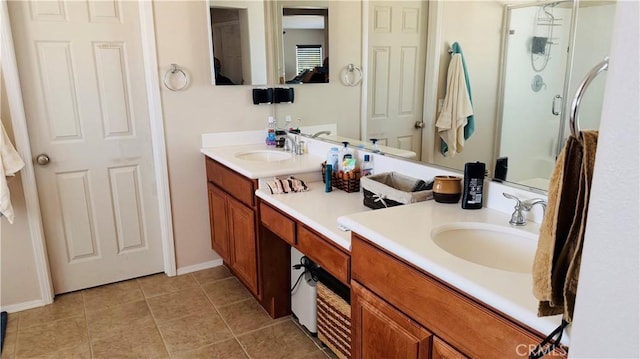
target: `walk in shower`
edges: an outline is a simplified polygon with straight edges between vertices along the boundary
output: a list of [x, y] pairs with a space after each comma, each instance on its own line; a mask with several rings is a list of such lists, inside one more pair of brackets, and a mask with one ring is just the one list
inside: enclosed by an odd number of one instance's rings
[[[558, 155], [569, 133], [568, 123], [571, 101], [582, 78], [595, 65], [608, 56], [613, 26], [615, 1], [550, 1], [505, 6], [501, 83], [501, 94], [499, 108], [500, 129], [497, 133], [495, 155], [508, 165], [506, 180], [545, 189]], [[599, 125], [606, 76], [599, 76], [590, 87], [583, 101], [580, 122], [581, 129], [598, 129]]]

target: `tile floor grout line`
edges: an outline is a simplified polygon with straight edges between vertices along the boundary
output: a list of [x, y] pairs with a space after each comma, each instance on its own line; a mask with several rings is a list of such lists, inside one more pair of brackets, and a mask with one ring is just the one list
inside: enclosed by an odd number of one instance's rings
[[[238, 338], [238, 337], [231, 327], [224, 318], [220, 312], [218, 306], [215, 305], [202, 286], [205, 284], [217, 282], [231, 278], [235, 277], [231, 272], [231, 276], [229, 277], [218, 280], [205, 283], [201, 283], [196, 280], [198, 283], [198, 285], [208, 300], [214, 308], [214, 309], [230, 332], [233, 340], [235, 340], [247, 357], [248, 359], [252, 359], [252, 358], [247, 349]], [[233, 303], [227, 304], [229, 305], [220, 306], [220, 308], [226, 307], [234, 304], [235, 303], [239, 303], [243, 301], [254, 300], [253, 296], [249, 296], [251, 297], [241, 300], [237, 301]]]
[[[173, 359], [173, 356], [169, 349], [163, 334], [158, 325], [158, 322], [154, 314], [148, 301], [148, 299], [144, 294], [144, 290], [143, 293], [144, 301], [151, 316], [155, 325], [155, 328], [158, 333], [159, 334], [166, 352], [169, 358]], [[167, 294], [169, 293], [164, 293]]]
[[87, 338], [89, 347], [89, 352], [90, 358], [94, 358], [94, 354], [92, 340], [91, 334], [89, 328], [89, 324], [87, 316], [86, 308], [85, 293], [83, 289], [80, 293], [82, 298], [83, 315], [84, 315], [87, 334]]

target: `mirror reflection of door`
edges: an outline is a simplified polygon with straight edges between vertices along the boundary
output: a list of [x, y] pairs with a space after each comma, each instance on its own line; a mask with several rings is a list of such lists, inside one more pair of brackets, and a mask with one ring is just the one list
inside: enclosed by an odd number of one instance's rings
[[284, 69], [280, 82], [290, 84], [313, 83], [329, 83], [329, 75], [328, 18], [328, 9], [308, 8], [295, 8], [283, 7], [282, 12], [282, 38]]
[[415, 152], [419, 158], [421, 151], [421, 129], [415, 124], [423, 122], [423, 103], [426, 45], [426, 23], [427, 1], [369, 1], [368, 56], [369, 60], [368, 81], [367, 127], [366, 132], [368, 139], [377, 138], [380, 144]]
[[210, 7], [211, 22], [213, 45], [214, 67], [216, 85], [235, 85], [244, 83], [243, 70], [244, 62], [242, 40], [243, 34], [242, 27], [242, 23], [246, 23], [246, 10], [236, 9], [218, 8]]

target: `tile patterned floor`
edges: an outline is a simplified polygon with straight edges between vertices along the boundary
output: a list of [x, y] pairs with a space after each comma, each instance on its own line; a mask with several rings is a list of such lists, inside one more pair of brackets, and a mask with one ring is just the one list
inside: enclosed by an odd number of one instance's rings
[[10, 314], [2, 359], [43, 358], [169, 358], [178, 359], [205, 358], [209, 359], [260, 358], [270, 359], [291, 358], [317, 359], [336, 358], [328, 349], [322, 349], [317, 339], [313, 338], [290, 317], [273, 320], [225, 266], [174, 277], [159, 274], [58, 296], [52, 305]]

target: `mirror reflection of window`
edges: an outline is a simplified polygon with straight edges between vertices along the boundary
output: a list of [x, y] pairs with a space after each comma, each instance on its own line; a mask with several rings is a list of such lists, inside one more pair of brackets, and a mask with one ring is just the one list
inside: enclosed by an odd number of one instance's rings
[[328, 9], [294, 8], [283, 8], [282, 26], [283, 30], [284, 82], [289, 84], [312, 83], [325, 83], [329, 82], [328, 34], [327, 27]]

